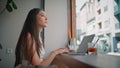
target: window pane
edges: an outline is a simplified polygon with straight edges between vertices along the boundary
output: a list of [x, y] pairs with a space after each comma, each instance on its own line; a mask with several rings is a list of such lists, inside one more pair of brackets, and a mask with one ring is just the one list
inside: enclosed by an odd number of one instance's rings
[[107, 4], [104, 8], [104, 12], [108, 11], [108, 7]]

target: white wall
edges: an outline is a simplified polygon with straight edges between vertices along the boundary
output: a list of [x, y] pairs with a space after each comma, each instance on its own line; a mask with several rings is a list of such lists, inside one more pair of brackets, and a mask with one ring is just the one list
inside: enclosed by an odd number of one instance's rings
[[66, 44], [67, 46], [67, 36], [68, 38], [67, 31], [68, 33], [67, 28], [68, 23], [68, 19], [67, 15], [68, 17], [67, 13], [68, 15], [67, 11], [68, 13], [67, 9], [68, 11], [67, 5], [67, 1], [69, 0], [45, 0], [45, 10], [47, 14], [48, 18], [48, 25], [45, 29], [45, 42], [46, 52], [49, 52], [56, 49], [61, 47], [65, 47]]
[[[15, 59], [15, 52], [14, 52], [18, 38], [19, 35], [21, 31], [23, 24], [25, 20], [26, 16], [30, 9], [40, 7], [40, 0], [14, 0], [18, 7], [18, 9], [13, 11], [14, 12], [8, 13], [10, 12], [6, 11], [0, 15], [0, 43], [2, 44], [3, 48], [4, 49], [0, 50], [0, 58], [2, 58], [2, 63], [0, 60], [0, 68], [13, 68], [14, 63]], [[12, 49], [12, 53], [11, 54], [7, 54], [6, 51], [7, 47], [8, 48]], [[6, 3], [6, 0], [5, 1]]]

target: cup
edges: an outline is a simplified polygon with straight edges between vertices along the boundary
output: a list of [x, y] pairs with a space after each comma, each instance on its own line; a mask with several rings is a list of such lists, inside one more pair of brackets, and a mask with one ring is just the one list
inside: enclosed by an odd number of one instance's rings
[[77, 50], [78, 46], [74, 45], [70, 45], [68, 46], [71, 53], [72, 52], [77, 52]]
[[78, 46], [75, 38], [73, 40], [72, 38], [69, 42], [68, 49], [69, 47], [70, 52], [77, 52], [77, 50]]
[[88, 55], [97, 55], [97, 48], [94, 47], [94, 43], [88, 43]]

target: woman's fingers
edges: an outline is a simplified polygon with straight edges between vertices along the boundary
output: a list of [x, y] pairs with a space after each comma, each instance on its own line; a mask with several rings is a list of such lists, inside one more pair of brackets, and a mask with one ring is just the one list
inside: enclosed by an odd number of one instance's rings
[[66, 48], [63, 48], [61, 49], [62, 53], [67, 52], [68, 52], [70, 51]]
[[60, 48], [56, 50], [55, 51], [56, 54], [61, 54], [67, 52], [68, 52], [70, 51], [66, 48]]

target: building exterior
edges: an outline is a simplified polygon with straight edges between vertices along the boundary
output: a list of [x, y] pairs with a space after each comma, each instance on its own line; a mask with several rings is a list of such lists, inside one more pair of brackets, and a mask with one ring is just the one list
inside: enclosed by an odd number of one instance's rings
[[[103, 53], [112, 52], [116, 52], [117, 50], [117, 44], [120, 40], [120, 1], [118, 0], [86, 0], [86, 2], [84, 2], [84, 4], [80, 7], [80, 11], [78, 16], [79, 18], [77, 22], [77, 24], [82, 25], [78, 28], [76, 29], [81, 31], [81, 35], [78, 35], [81, 37], [82, 36], [94, 34], [100, 39], [98, 43], [99, 43], [98, 47], [99, 51]], [[108, 48], [108, 49], [105, 48], [109, 47]], [[81, 9], [82, 7], [82, 11]]]

